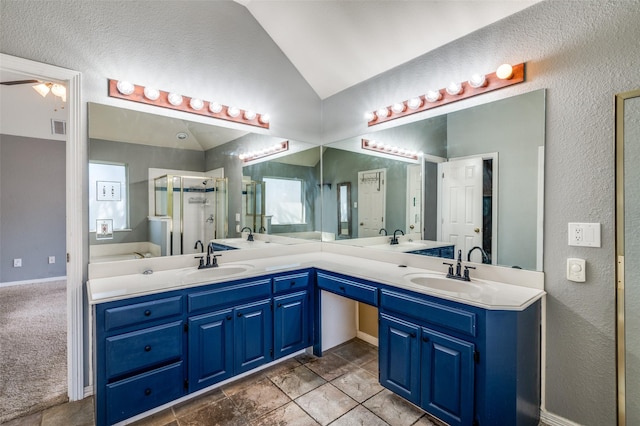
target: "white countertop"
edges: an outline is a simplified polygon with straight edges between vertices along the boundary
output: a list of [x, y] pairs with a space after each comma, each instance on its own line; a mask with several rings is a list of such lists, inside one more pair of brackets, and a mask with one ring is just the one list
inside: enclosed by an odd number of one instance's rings
[[[127, 273], [115, 276], [106, 276], [90, 279], [87, 284], [89, 303], [94, 304], [180, 289], [189, 288], [247, 278], [262, 276], [273, 273], [313, 267], [437, 297], [486, 309], [497, 310], [523, 310], [546, 294], [543, 290], [524, 286], [509, 284], [483, 279], [474, 279], [469, 283], [444, 278], [443, 272], [411, 266], [400, 266], [396, 263], [322, 251], [305, 252], [299, 254], [288, 254], [281, 256], [247, 259], [222, 263], [219, 268], [199, 270], [194, 266], [173, 269], [157, 270], [151, 274]], [[411, 278], [434, 279], [434, 287], [412, 282]]]

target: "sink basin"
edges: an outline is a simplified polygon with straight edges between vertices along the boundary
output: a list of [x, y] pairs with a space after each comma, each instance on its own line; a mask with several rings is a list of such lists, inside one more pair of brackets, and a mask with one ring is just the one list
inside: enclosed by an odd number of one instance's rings
[[414, 284], [442, 292], [453, 294], [460, 294], [472, 296], [474, 295], [478, 295], [483, 292], [491, 292], [496, 290], [491, 284], [481, 281], [472, 279], [472, 281], [462, 281], [449, 278], [442, 274], [417, 273], [405, 275], [404, 278]]
[[185, 269], [183, 275], [183, 282], [194, 281], [202, 279], [217, 279], [242, 273], [254, 268], [250, 265], [222, 265], [218, 267], [201, 269], [191, 268]]

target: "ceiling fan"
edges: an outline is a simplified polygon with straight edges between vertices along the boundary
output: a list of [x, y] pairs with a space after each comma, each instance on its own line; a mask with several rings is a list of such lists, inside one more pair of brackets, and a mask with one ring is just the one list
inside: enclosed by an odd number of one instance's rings
[[66, 102], [66, 86], [56, 83], [48, 82], [44, 82], [40, 80], [32, 79], [27, 80], [18, 80], [14, 81], [0, 82], [1, 85], [5, 85], [9, 86], [25, 84], [35, 84], [31, 87], [43, 97], [46, 97], [50, 91], [54, 96], [61, 98], [62, 102]]

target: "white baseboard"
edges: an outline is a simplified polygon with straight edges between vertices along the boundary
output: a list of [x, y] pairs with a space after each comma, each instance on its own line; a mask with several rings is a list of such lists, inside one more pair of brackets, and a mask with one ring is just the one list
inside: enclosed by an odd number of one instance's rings
[[541, 409], [540, 412], [540, 421], [546, 425], [551, 426], [580, 426], [580, 424], [576, 423], [564, 418], [557, 415], [551, 413], [545, 410]]
[[59, 277], [53, 277], [38, 279], [19, 281], [8, 282], [0, 283], [0, 287], [7, 287], [21, 285], [33, 284], [37, 284], [58, 281], [66, 281], [67, 277], [65, 276], [61, 276]]
[[84, 387], [84, 398], [86, 398], [91, 396], [95, 393], [94, 392], [93, 386], [88, 386]]
[[356, 337], [360, 339], [377, 347], [379, 346], [378, 342], [378, 338], [376, 338], [359, 330], [358, 329]]

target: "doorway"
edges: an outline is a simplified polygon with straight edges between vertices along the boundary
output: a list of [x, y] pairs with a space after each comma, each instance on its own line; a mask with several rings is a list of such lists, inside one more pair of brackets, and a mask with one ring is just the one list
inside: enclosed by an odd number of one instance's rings
[[386, 197], [386, 169], [377, 169], [373, 170], [363, 171], [358, 172], [358, 220], [359, 226], [357, 238], [378, 236], [380, 229], [385, 227]]

